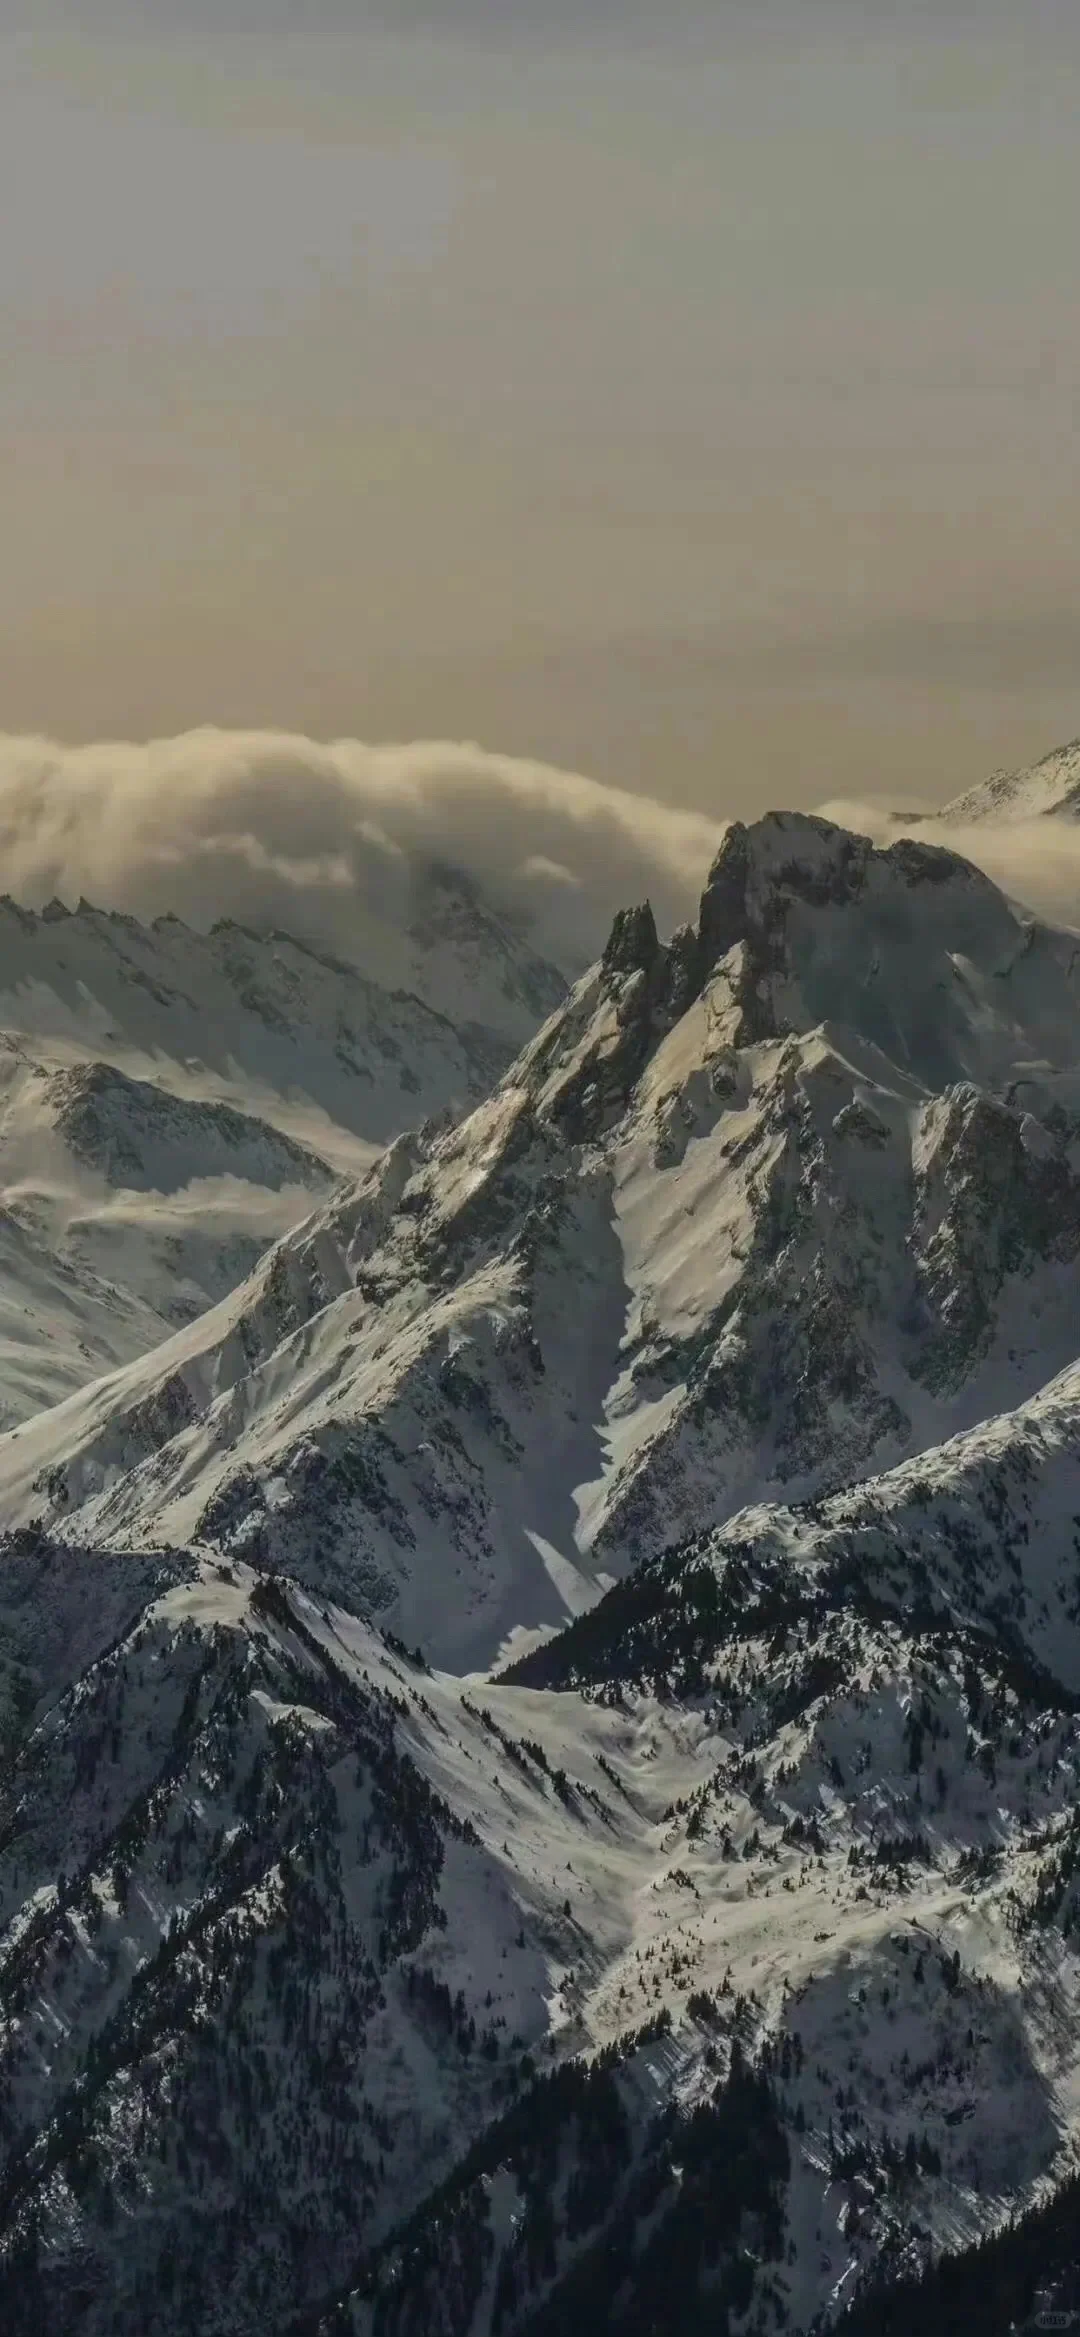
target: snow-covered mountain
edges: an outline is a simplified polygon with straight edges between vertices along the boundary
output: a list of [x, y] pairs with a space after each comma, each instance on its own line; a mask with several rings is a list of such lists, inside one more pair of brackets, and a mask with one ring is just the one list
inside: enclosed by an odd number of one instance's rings
[[950, 802], [939, 817], [958, 824], [987, 820], [1013, 822], [1052, 816], [1074, 819], [1080, 816], [1080, 739], [1075, 739], [1050, 753], [1034, 765], [1012, 773], [997, 773]]
[[472, 1115], [444, 1132], [403, 1140], [271, 1251], [229, 1297], [162, 1346], [0, 1440], [3, 1513], [116, 1545], [192, 1541], [283, 1568], [368, 1609], [441, 1662], [490, 1664], [508, 1631], [560, 1622], [646, 1550], [769, 1494], [800, 1498], [896, 1461], [1028, 1396], [1076, 1355], [1075, 1278], [1080, 1242], [1080, 1125], [1065, 1105], [1080, 985], [1074, 941], [1023, 916], [965, 862], [911, 842], [882, 853], [822, 821], [778, 816], [728, 834], [704, 893], [699, 924], [662, 946], [645, 909], [618, 920], [605, 955]]
[[424, 903], [425, 938], [359, 920], [355, 963], [325, 954], [285, 933], [257, 933], [227, 921], [202, 934], [168, 916], [147, 927], [120, 913], [52, 903], [40, 914], [0, 901], [0, 1027], [17, 1041], [45, 1043], [58, 1060], [103, 1062], [187, 1100], [226, 1102], [351, 1166], [347, 1137], [369, 1147], [390, 1140], [409, 1120], [486, 1091], [493, 1075], [565, 993], [563, 977], [485, 907], [465, 877], [432, 870]]
[[229, 924], [202, 935], [168, 917], [148, 928], [120, 915], [54, 903], [40, 915], [0, 901], [0, 1422], [7, 1426], [157, 1345], [240, 1282], [269, 1243], [299, 1222], [342, 1174], [356, 1173], [390, 1137], [425, 1113], [465, 1109], [483, 1093], [542, 1011], [564, 994], [563, 978], [482, 903], [468, 881], [442, 869], [426, 878], [423, 937], [364, 924], [360, 953], [387, 958], [384, 981], [281, 934], [259, 935]]
[[[886, 2265], [894, 2274], [997, 2227], [1071, 2172], [1080, 2097], [1076, 1694], [986, 1618], [995, 1587], [1008, 1596], [1014, 1559], [985, 1560], [970, 1611], [918, 1598], [918, 1557], [859, 1573], [855, 1536], [881, 1536], [876, 1488], [861, 1515], [758, 1513], [652, 1563], [499, 1683], [435, 1675], [352, 1613], [239, 1563], [73, 1550], [26, 1535], [3, 1554], [4, 1619], [13, 1743], [0, 1869], [2, 2126], [0, 2304], [13, 2331], [336, 2329], [392, 2333], [685, 2330], [726, 2309], [760, 2332], [832, 2316]], [[1007, 1534], [1026, 1521], [1019, 1475], [1001, 1513]], [[957, 1509], [952, 1574], [974, 1581]]]
[[[808, 2331], [1068, 2190], [1080, 2155], [1080, 1108], [1077, 939], [1028, 917], [970, 865], [920, 839], [881, 850], [822, 821], [777, 814], [726, 833], [692, 927], [661, 943], [647, 907], [620, 916], [604, 953], [470, 1113], [402, 1136], [322, 1194], [217, 1304], [0, 1438], [0, 1815], [0, 2323], [17, 2335], [283, 2337], [680, 2337], [702, 2328]], [[185, 1109], [246, 1107], [176, 1087], [168, 1128], [129, 1059], [101, 1071], [53, 1063], [40, 1092], [69, 1158], [122, 1143], [128, 1194], [218, 1139]], [[262, 1118], [266, 1192], [321, 1158], [310, 1124]]]

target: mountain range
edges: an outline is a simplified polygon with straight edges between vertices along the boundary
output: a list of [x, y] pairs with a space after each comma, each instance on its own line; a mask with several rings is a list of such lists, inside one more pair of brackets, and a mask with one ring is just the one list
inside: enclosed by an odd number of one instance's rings
[[[14, 2331], [356, 2332], [358, 2337], [552, 2337], [814, 2330], [864, 2314], [1067, 2193], [1080, 2149], [1080, 1047], [1080, 936], [1041, 921], [925, 832], [882, 849], [824, 820], [786, 812], [726, 828], [693, 924], [662, 939], [647, 903], [623, 911], [589, 971], [549, 967], [451, 871], [432, 875], [430, 1001], [283, 938], [7, 907], [0, 930], [0, 1011], [12, 1060], [3, 1125], [7, 1309], [25, 1307], [0, 1462], [0, 2320]], [[1006, 818], [1026, 789], [991, 783], [979, 816]], [[1042, 791], [1068, 817], [1068, 748]]]

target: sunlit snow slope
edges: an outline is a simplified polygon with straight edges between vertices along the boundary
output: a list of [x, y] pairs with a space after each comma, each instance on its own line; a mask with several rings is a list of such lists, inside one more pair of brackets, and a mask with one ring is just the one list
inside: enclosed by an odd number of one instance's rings
[[1053, 816], [1075, 819], [1080, 813], [1080, 739], [1074, 739], [1029, 767], [1016, 772], [996, 774], [949, 803], [940, 816], [943, 820], [958, 823], [973, 821], [1018, 821]]

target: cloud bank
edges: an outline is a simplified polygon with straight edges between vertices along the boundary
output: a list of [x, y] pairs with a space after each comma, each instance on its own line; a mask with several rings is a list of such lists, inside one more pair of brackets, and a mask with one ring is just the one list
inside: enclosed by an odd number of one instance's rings
[[[73, 906], [80, 897], [145, 918], [172, 911], [200, 927], [228, 915], [258, 926], [276, 925], [370, 963], [370, 934], [409, 921], [414, 886], [434, 860], [467, 870], [493, 904], [528, 921], [534, 943], [572, 972], [597, 952], [616, 908], [648, 895], [664, 930], [691, 914], [725, 823], [722, 799], [713, 818], [566, 771], [452, 742], [371, 746], [350, 738], [324, 743], [299, 735], [206, 729], [169, 739], [70, 746], [35, 737], [0, 737], [0, 883], [19, 900], [38, 907], [55, 894]], [[922, 805], [898, 811], [873, 798], [822, 805], [825, 814], [882, 842], [921, 832], [977, 861], [1003, 888], [1057, 921], [1080, 925], [1080, 827], [1063, 820], [960, 825], [927, 816]]]
[[434, 860], [465, 868], [495, 904], [529, 918], [535, 942], [571, 967], [595, 954], [616, 907], [649, 894], [662, 927], [691, 913], [724, 823], [543, 765], [486, 752], [475, 745], [431, 743], [376, 747], [349, 739], [326, 743], [287, 734], [206, 729], [158, 741], [64, 746], [40, 737], [0, 737], [0, 864], [4, 888], [33, 907], [56, 895], [72, 905], [81, 897], [146, 918], [171, 911], [200, 926], [226, 914], [254, 924], [276, 924], [348, 954], [366, 918], [406, 918], [415, 877]]

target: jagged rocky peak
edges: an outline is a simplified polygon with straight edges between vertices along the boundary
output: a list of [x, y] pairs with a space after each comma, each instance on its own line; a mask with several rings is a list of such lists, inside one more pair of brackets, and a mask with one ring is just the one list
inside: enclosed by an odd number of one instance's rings
[[598, 968], [526, 1057], [531, 1071], [543, 1073], [546, 1109], [594, 1136], [624, 1107], [656, 1047], [705, 993], [709, 1030], [741, 1048], [826, 1026], [854, 1033], [931, 1092], [967, 1079], [996, 1090], [1036, 1061], [1053, 1070], [1072, 1062], [1079, 990], [1072, 939], [1033, 922], [967, 861], [940, 846], [906, 838], [881, 851], [867, 839], [810, 814], [770, 813], [751, 825], [735, 821], [728, 827], [702, 893], [697, 927], [686, 925], [664, 944], [647, 900], [616, 915]]
[[771, 813], [750, 827], [734, 822], [725, 835], [702, 896], [698, 930], [698, 972], [705, 983], [739, 950], [738, 988], [752, 1014], [751, 1037], [811, 1029], [824, 1022], [854, 1030], [932, 1089], [966, 1077], [994, 1086], [1030, 1059], [1060, 1066], [1074, 1060], [1077, 995], [1075, 939], [1039, 924], [1011, 904], [990, 879], [959, 855], [921, 840], [902, 839], [885, 849], [811, 814]]
[[702, 982], [702, 949], [697, 931], [691, 923], [677, 928], [666, 945], [659, 938], [650, 901], [617, 912], [600, 963], [600, 982], [606, 995], [619, 994], [622, 1021], [647, 1013], [662, 1031], [686, 1012], [700, 993]]
[[605, 974], [627, 974], [639, 971], [651, 976], [658, 959], [661, 947], [651, 904], [647, 901], [617, 912], [602, 956], [602, 967]]
[[880, 893], [926, 885], [954, 884], [992, 896], [995, 888], [970, 864], [948, 849], [906, 838], [881, 851], [864, 837], [815, 815], [790, 812], [769, 812], [750, 827], [736, 821], [729, 826], [709, 873], [700, 904], [699, 937], [704, 962], [710, 967], [739, 941], [775, 942], [787, 909], [793, 902], [818, 911], [844, 907], [872, 891]]
[[699, 935], [706, 962], [711, 966], [739, 941], [772, 929], [786, 894], [819, 905], [840, 905], [860, 891], [872, 847], [867, 840], [810, 815], [770, 812], [750, 828], [737, 821], [729, 826], [709, 873], [700, 904]]

